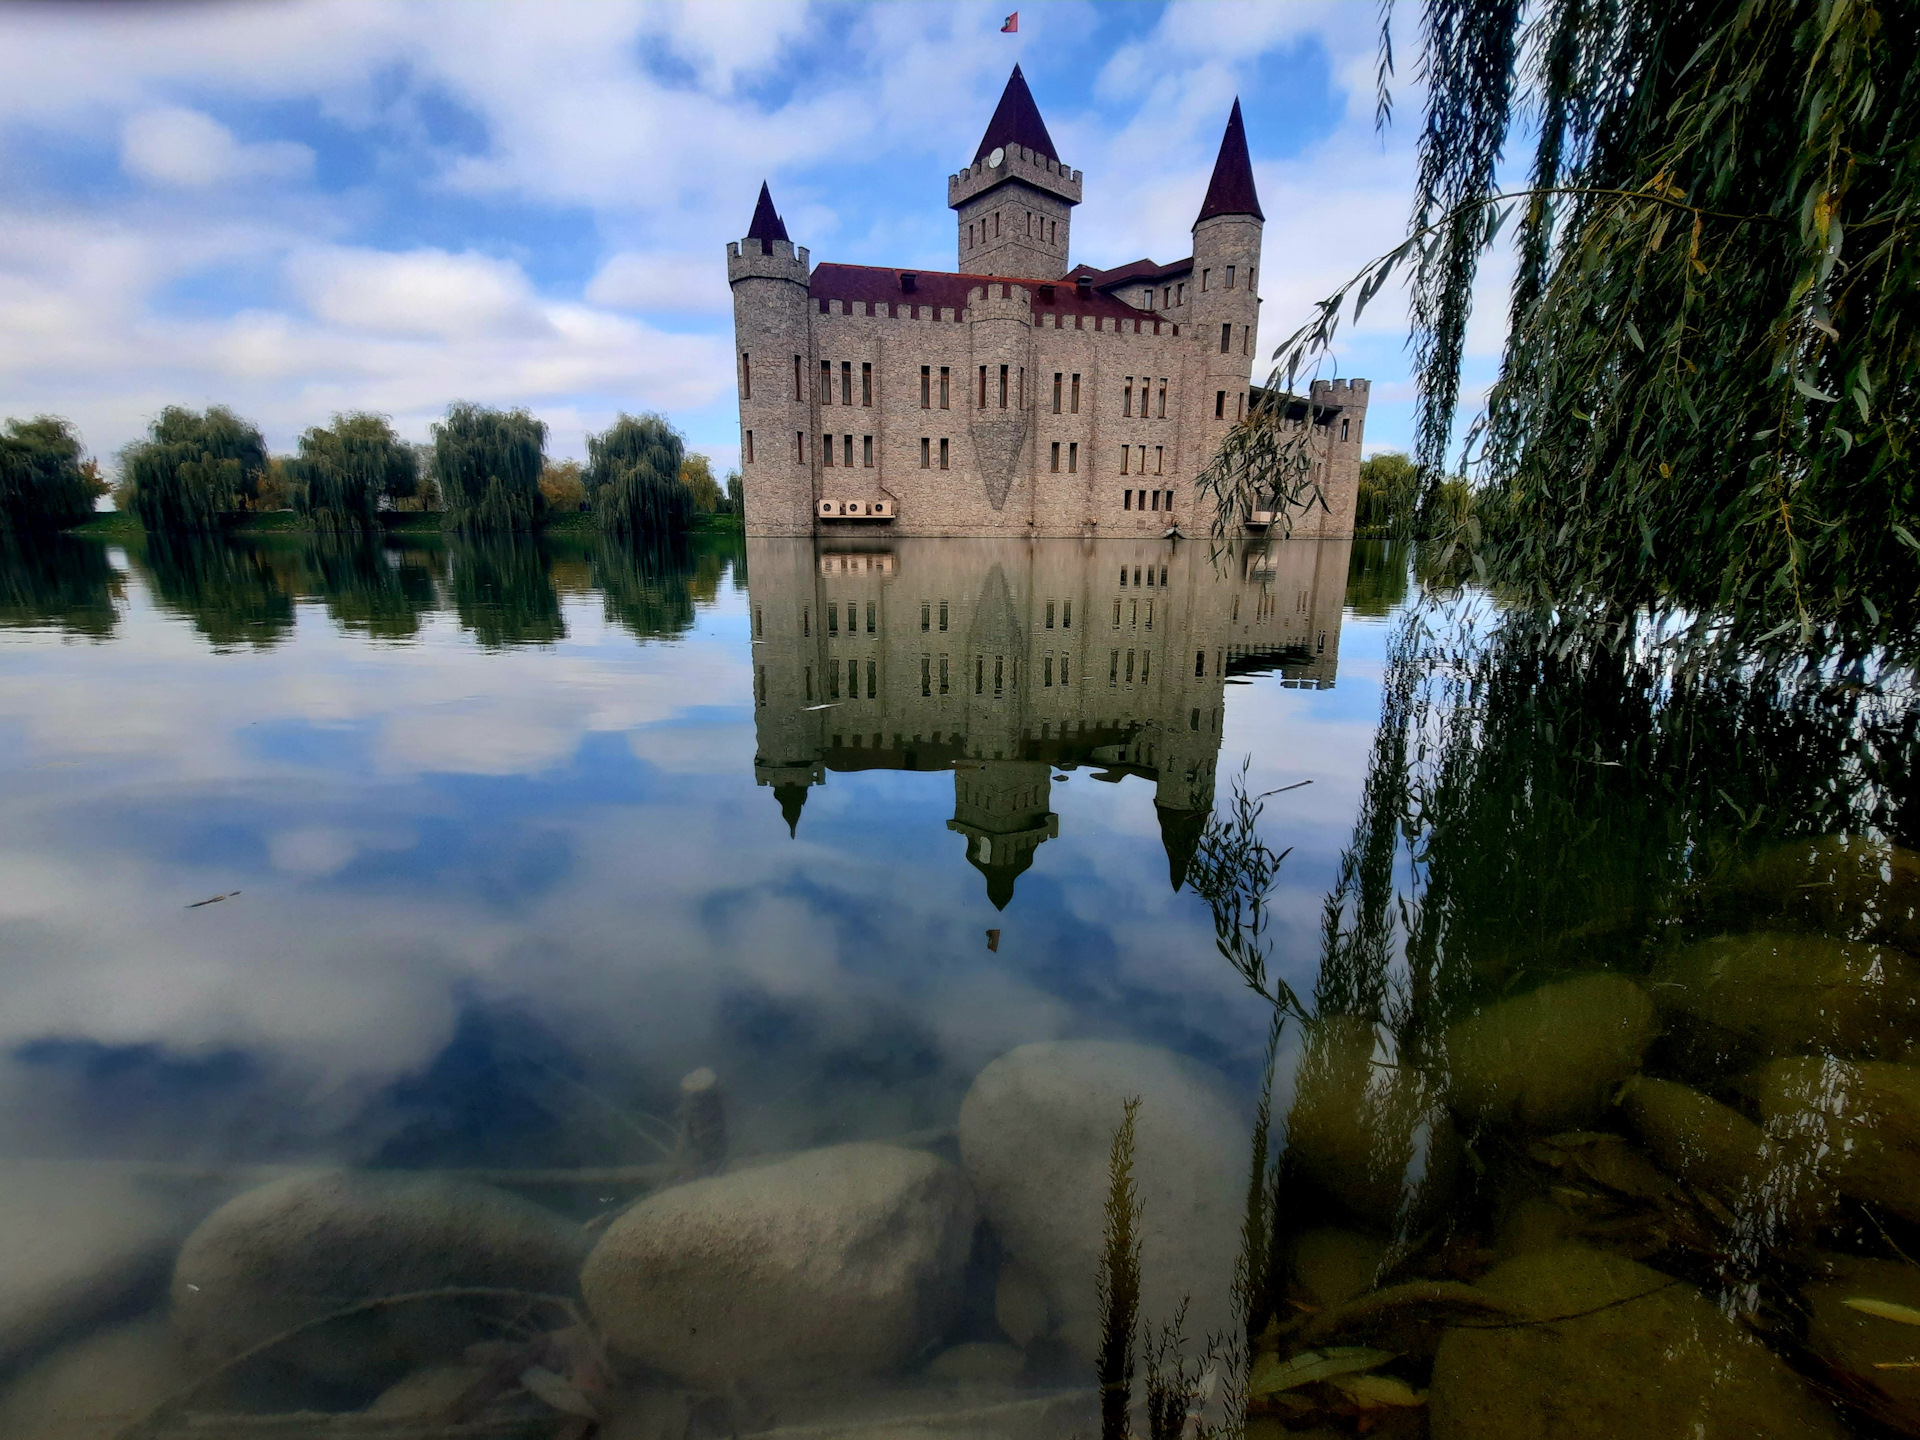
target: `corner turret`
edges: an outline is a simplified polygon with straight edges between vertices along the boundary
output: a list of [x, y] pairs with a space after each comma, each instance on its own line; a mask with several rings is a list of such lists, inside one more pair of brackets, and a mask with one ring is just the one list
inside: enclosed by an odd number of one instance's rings
[[1189, 292], [1192, 332], [1205, 377], [1193, 392], [1191, 473], [1197, 473], [1209, 462], [1230, 429], [1246, 415], [1259, 310], [1257, 285], [1264, 221], [1256, 193], [1240, 103], [1235, 98], [1206, 194], [1193, 228], [1194, 246]]
[[812, 352], [808, 307], [809, 251], [792, 243], [764, 180], [746, 237], [727, 246], [728, 281], [733, 294], [736, 344], [736, 372], [740, 409], [740, 456], [746, 526], [750, 534], [810, 535], [817, 496], [804, 438], [814, 429], [803, 383]]

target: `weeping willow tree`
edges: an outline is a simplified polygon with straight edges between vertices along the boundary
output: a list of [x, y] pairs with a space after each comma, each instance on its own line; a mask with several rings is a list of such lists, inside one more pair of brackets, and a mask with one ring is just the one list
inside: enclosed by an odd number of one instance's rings
[[608, 431], [588, 439], [589, 464], [584, 476], [589, 497], [603, 532], [620, 539], [681, 533], [688, 527], [694, 510], [694, 494], [681, 476], [685, 455], [683, 438], [659, 415], [630, 416], [622, 413]]
[[490, 649], [551, 644], [565, 638], [566, 627], [552, 573], [552, 558], [538, 538], [519, 535], [477, 537], [458, 544], [449, 555], [452, 597], [461, 627], [472, 632], [480, 646]]
[[105, 491], [83, 461], [80, 441], [69, 423], [49, 415], [27, 420], [9, 419], [0, 433], [0, 532], [37, 532], [79, 525], [91, 515], [95, 496]]
[[211, 406], [203, 414], [170, 405], [151, 423], [147, 439], [130, 444], [121, 452], [122, 484], [129, 488], [132, 507], [147, 531], [158, 533], [191, 533], [217, 530], [222, 514], [241, 508], [256, 495], [269, 461], [260, 430], [224, 406]]
[[[1324, 360], [1340, 328], [1396, 277], [1410, 287], [1422, 500], [1409, 524], [1438, 529], [1437, 497], [1452, 442], [1472, 289], [1482, 261], [1511, 223], [1517, 263], [1502, 368], [1464, 447], [1476, 494], [1447, 539], [1518, 597], [1618, 624], [1634, 606], [1665, 598], [1697, 612], [1694, 634], [1813, 646], [1833, 627], [1904, 641], [1920, 616], [1920, 491], [1912, 456], [1920, 348], [1915, 242], [1920, 216], [1920, 7], [1911, 0], [1491, 0], [1425, 0], [1421, 25], [1427, 98], [1408, 238], [1327, 299], [1279, 349], [1266, 405], [1236, 431], [1203, 481], [1218, 499], [1217, 530], [1231, 528], [1261, 489], [1312, 500], [1311, 433], [1289, 427], [1274, 397]], [[1532, 137], [1529, 174], [1505, 188], [1502, 155], [1517, 132]], [[1382, 110], [1392, 69], [1391, 12], [1382, 34]]]
[[535, 530], [545, 517], [547, 506], [539, 484], [544, 467], [545, 424], [523, 409], [504, 411], [463, 402], [451, 405], [444, 420], [435, 424], [432, 473], [453, 526], [464, 533], [497, 533]]
[[155, 532], [131, 553], [144, 565], [161, 609], [186, 619], [219, 650], [249, 646], [264, 651], [292, 635], [295, 625], [293, 596], [276, 571], [270, 555], [260, 548], [202, 534]]
[[287, 475], [294, 483], [294, 507], [320, 528], [369, 530], [377, 526], [380, 501], [410, 498], [417, 490], [417, 463], [413, 449], [400, 441], [386, 417], [366, 412], [336, 413], [330, 426], [309, 428], [299, 439], [299, 454], [286, 462]]
[[122, 589], [122, 578], [109, 561], [104, 547], [92, 541], [41, 531], [28, 536], [0, 532], [0, 628], [55, 629], [65, 634], [95, 639], [111, 638], [117, 627]]

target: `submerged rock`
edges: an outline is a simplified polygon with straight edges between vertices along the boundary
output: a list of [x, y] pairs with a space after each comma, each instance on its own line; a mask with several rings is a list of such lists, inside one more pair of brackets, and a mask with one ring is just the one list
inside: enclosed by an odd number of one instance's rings
[[1032, 1272], [1014, 1263], [1004, 1263], [996, 1279], [994, 1306], [996, 1320], [1002, 1330], [1016, 1345], [1024, 1347], [1051, 1332], [1052, 1325], [1044, 1287]]
[[938, 1338], [957, 1310], [976, 1219], [974, 1197], [961, 1171], [929, 1153], [876, 1144], [847, 1144], [671, 1188], [645, 1199], [611, 1224], [587, 1260], [580, 1281], [590, 1308], [614, 1348], [694, 1385], [807, 1385], [897, 1369]]
[[1722, 889], [1717, 898], [1723, 910], [1745, 914], [1777, 915], [1831, 934], [1881, 940], [1920, 955], [1920, 852], [1866, 837], [1837, 834], [1788, 842], [1761, 855]]
[[1758, 1183], [1765, 1172], [1767, 1141], [1760, 1127], [1732, 1108], [1680, 1083], [1639, 1075], [1626, 1082], [1619, 1100], [1628, 1120], [1657, 1164], [1686, 1182], [1731, 1198]]
[[1005, 1252], [1041, 1281], [1058, 1334], [1083, 1361], [1094, 1355], [1099, 1329], [1095, 1287], [1103, 1239], [1110, 1148], [1128, 1098], [1139, 1096], [1134, 1170], [1141, 1220], [1142, 1320], [1155, 1324], [1170, 1319], [1184, 1296], [1192, 1296], [1185, 1333], [1194, 1338], [1228, 1327], [1232, 1314], [1230, 1287], [1238, 1246], [1250, 1146], [1248, 1127], [1215, 1082], [1197, 1066], [1165, 1050], [1118, 1042], [1064, 1041], [1022, 1046], [995, 1060], [979, 1074], [960, 1108], [959, 1139], [963, 1163]]
[[1448, 1029], [1445, 1040], [1448, 1102], [1465, 1118], [1483, 1124], [1507, 1124], [1534, 1130], [1564, 1130], [1588, 1124], [1601, 1113], [1614, 1086], [1639, 1069], [1642, 1055], [1658, 1030], [1653, 1004], [1635, 983], [1612, 974], [1590, 974], [1548, 984], [1524, 995], [1494, 1003]]
[[1920, 1317], [1920, 1268], [1892, 1261], [1833, 1256], [1821, 1277], [1801, 1292], [1808, 1312], [1807, 1346], [1878, 1419], [1909, 1434], [1920, 1432], [1920, 1369], [1910, 1368], [1920, 1356], [1920, 1330], [1912, 1323], [1861, 1307], [1860, 1301], [1891, 1304]]
[[164, 1317], [155, 1316], [112, 1327], [50, 1353], [24, 1370], [0, 1392], [0, 1434], [11, 1440], [110, 1440], [194, 1379], [194, 1373]]
[[[299, 1174], [242, 1194], [209, 1215], [183, 1245], [172, 1276], [174, 1327], [198, 1356], [221, 1361], [277, 1335], [370, 1299], [454, 1287], [490, 1287], [537, 1294], [570, 1295], [588, 1241], [579, 1228], [526, 1200], [492, 1188], [436, 1175], [340, 1172]], [[288, 1363], [325, 1378], [376, 1384], [403, 1370], [452, 1356], [477, 1337], [472, 1302], [412, 1303], [368, 1311], [340, 1323], [306, 1331], [280, 1354]]]
[[1753, 1093], [1767, 1123], [1768, 1133], [1780, 1146], [1795, 1187], [1822, 1193], [1828, 1185], [1910, 1222], [1920, 1223], [1920, 1067], [1882, 1062], [1851, 1062], [1817, 1057], [1794, 1057], [1771, 1062], [1751, 1078]]
[[1316, 1306], [1323, 1308], [1339, 1306], [1373, 1288], [1389, 1250], [1386, 1241], [1357, 1231], [1327, 1227], [1307, 1231], [1295, 1237], [1292, 1249], [1292, 1276]]
[[931, 1380], [963, 1384], [1012, 1384], [1019, 1378], [1025, 1366], [1025, 1356], [1019, 1349], [1007, 1344], [975, 1341], [956, 1345], [942, 1352], [926, 1365], [924, 1375]]
[[1839, 1440], [1845, 1430], [1798, 1376], [1690, 1285], [1618, 1256], [1577, 1246], [1520, 1255], [1490, 1270], [1478, 1287], [1542, 1324], [1450, 1328], [1438, 1349], [1429, 1396], [1432, 1440], [1614, 1440], [1621, 1436], [1687, 1436], [1691, 1440]]
[[1787, 1051], [1818, 1049], [1857, 1058], [1897, 1058], [1920, 1036], [1920, 982], [1913, 959], [1891, 947], [1789, 931], [1718, 937], [1690, 946], [1663, 962], [1654, 974], [1653, 992], [1662, 1008], [1685, 1016], [1691, 1023], [1686, 1045], [1708, 1063], [1730, 1063]]
[[1456, 1175], [1459, 1149], [1450, 1118], [1417, 1069], [1379, 1061], [1374, 1025], [1359, 1016], [1329, 1014], [1310, 1021], [1296, 1074], [1295, 1098], [1285, 1119], [1285, 1145], [1290, 1160], [1362, 1220], [1390, 1227], [1406, 1212], [1421, 1212], [1444, 1200]]

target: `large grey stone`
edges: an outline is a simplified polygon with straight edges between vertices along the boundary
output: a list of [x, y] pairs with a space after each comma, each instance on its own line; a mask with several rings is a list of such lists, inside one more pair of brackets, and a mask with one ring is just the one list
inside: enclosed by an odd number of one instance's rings
[[1632, 980], [1598, 972], [1548, 984], [1519, 997], [1498, 1001], [1451, 1027], [1445, 1037], [1447, 1100], [1464, 1117], [1475, 1122], [1549, 1131], [1584, 1127], [1601, 1113], [1613, 1087], [1639, 1069], [1642, 1055], [1658, 1030], [1653, 1004]]
[[1539, 1324], [1449, 1328], [1437, 1351], [1429, 1397], [1432, 1440], [1616, 1440], [1622, 1436], [1685, 1437], [1697, 1440], [1839, 1440], [1845, 1429], [1796, 1374], [1691, 1286], [1614, 1254], [1570, 1246], [1523, 1254], [1488, 1271], [1478, 1286]]
[[153, 1316], [107, 1328], [56, 1350], [23, 1369], [0, 1393], [0, 1435], [10, 1440], [110, 1440], [185, 1386], [195, 1376], [163, 1316]]
[[[588, 1240], [578, 1227], [522, 1198], [484, 1186], [437, 1176], [334, 1171], [295, 1175], [237, 1196], [205, 1219], [183, 1245], [174, 1269], [172, 1296], [174, 1326], [198, 1356], [223, 1360], [272, 1337], [369, 1299], [456, 1287], [481, 1287], [553, 1295], [571, 1295]], [[380, 1381], [401, 1370], [452, 1356], [477, 1336], [467, 1327], [471, 1304], [396, 1304], [305, 1335], [283, 1358], [328, 1378]]]
[[586, 1262], [581, 1281], [589, 1306], [614, 1348], [692, 1384], [810, 1385], [891, 1370], [906, 1363], [942, 1334], [957, 1309], [976, 1220], [973, 1193], [959, 1170], [929, 1153], [876, 1144], [849, 1143], [672, 1188], [643, 1200], [610, 1225]]
[[1920, 1223], [1920, 1067], [1882, 1062], [1849, 1062], [1823, 1057], [1793, 1057], [1772, 1061], [1749, 1080], [1770, 1136], [1782, 1152], [1776, 1182], [1798, 1193], [1821, 1193], [1829, 1186], [1913, 1223]]
[[1009, 1255], [1041, 1281], [1059, 1337], [1083, 1358], [1094, 1355], [1099, 1331], [1096, 1285], [1103, 1240], [1110, 1150], [1127, 1098], [1139, 1096], [1134, 1172], [1141, 1219], [1141, 1317], [1152, 1323], [1170, 1319], [1183, 1296], [1192, 1296], [1186, 1332], [1196, 1340], [1232, 1324], [1230, 1286], [1239, 1243], [1250, 1149], [1248, 1126], [1215, 1082], [1197, 1066], [1167, 1051], [1118, 1042], [1064, 1041], [1024, 1045], [995, 1060], [979, 1074], [960, 1108], [959, 1137], [962, 1160], [992, 1227]]

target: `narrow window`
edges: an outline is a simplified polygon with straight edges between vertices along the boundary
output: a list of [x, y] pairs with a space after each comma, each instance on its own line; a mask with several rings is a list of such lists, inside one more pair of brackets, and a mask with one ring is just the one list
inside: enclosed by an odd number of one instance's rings
[[1077, 473], [1077, 453], [1078, 447], [1077, 442], [1068, 442], [1068, 473]]
[[1154, 310], [1154, 301], [1155, 297], [1154, 290], [1149, 286], [1144, 293], [1144, 308], [1149, 311]]
[[1162, 309], [1171, 308], [1172, 294], [1172, 286], [1163, 286], [1162, 305]]
[[747, 352], [742, 352], [741, 359], [741, 384], [742, 400], [751, 400], [751, 378], [750, 357]]
[[802, 359], [802, 355], [797, 354], [793, 356], [794, 368], [794, 398], [796, 402], [804, 400], [804, 379]]
[[994, 234], [997, 239], [1001, 235], [1001, 213], [996, 211], [993, 217], [994, 221]]
[[853, 466], [853, 435], [843, 435], [843, 456], [844, 464], [849, 468]]
[[1138, 589], [1141, 585], [1141, 570], [1139, 566], [1135, 566], [1133, 572], [1133, 586]]
[[838, 621], [839, 611], [837, 603], [829, 603], [828, 608], [828, 635], [837, 635], [839, 631]]
[[921, 443], [920, 468], [926, 469], [931, 467], [931, 437], [923, 437]]
[[1232, 290], [1235, 286], [1235, 266], [1229, 264], [1226, 268], [1225, 288]]
[[[1156, 446], [1154, 451], [1155, 455], [1155, 475], [1164, 475], [1164, 446]], [[1171, 508], [1170, 500], [1167, 508]]]
[[803, 674], [805, 689], [805, 702], [810, 706], [814, 699], [811, 665], [804, 668]]
[[1030, 238], [1033, 234], [1033, 215], [1030, 210], [1025, 212], [1026, 232]]
[[1138, 447], [1138, 473], [1144, 475], [1147, 473], [1146, 466], [1146, 446], [1142, 445]]
[[1045, 657], [1043, 673], [1043, 688], [1050, 688], [1053, 684], [1053, 657], [1050, 651]]
[[1123, 476], [1129, 473], [1129, 459], [1132, 447], [1124, 444], [1121, 449], [1121, 461], [1120, 472]]
[[1247, 287], [1249, 291], [1253, 291], [1256, 287], [1256, 266], [1249, 266], [1247, 276]]
[[866, 632], [870, 635], [876, 633], [876, 608], [874, 602], [870, 601], [866, 603]]
[[[1150, 566], [1146, 568], [1145, 583], [1147, 588], [1154, 588], [1155, 582], [1155, 575], [1154, 568]], [[1158, 503], [1156, 498], [1155, 504], [1155, 508], [1158, 509]]]
[[1063, 375], [1059, 372], [1055, 372], [1053, 379], [1052, 412], [1056, 414], [1062, 413]]
[[1059, 473], [1061, 466], [1061, 442], [1051, 442], [1050, 467], [1052, 472]]
[[872, 435], [862, 436], [863, 446], [863, 464], [865, 468], [872, 468], [874, 464], [873, 447], [873, 439]]
[[1062, 614], [1062, 630], [1070, 628], [1071, 624], [1071, 600], [1063, 601]]
[[1150, 632], [1153, 626], [1154, 601], [1150, 598], [1148, 599], [1145, 627]]
[[939, 607], [939, 620], [938, 627], [941, 632], [946, 632], [949, 627], [949, 619], [948, 604], [947, 600], [941, 600]]
[[1341, 422], [1341, 430], [1340, 437], [1343, 442], [1349, 440], [1349, 426], [1350, 422], [1348, 418], [1343, 418]]
[[[1167, 567], [1163, 565], [1160, 568], [1160, 584], [1163, 589], [1167, 584]], [[1172, 508], [1172, 492], [1168, 492], [1168, 508]]]
[[978, 393], [977, 408], [984, 410], [987, 406], [987, 373], [988, 367], [981, 364], [978, 368]]
[[1022, 410], [1026, 408], [1024, 381], [1025, 370], [1023, 365], [1017, 371], [1016, 407]]
[[[1128, 571], [1126, 566], [1122, 565], [1119, 570], [1119, 588], [1123, 589], [1127, 588], [1128, 580]], [[1130, 504], [1131, 491], [1125, 492]]]
[[1156, 512], [1160, 509], [1159, 503], [1160, 492], [1156, 490], [1152, 492], [1151, 509]]
[[762, 607], [755, 606], [755, 632], [757, 637], [764, 638], [764, 615]]
[[948, 694], [950, 689], [949, 678], [949, 657], [943, 654], [939, 658], [939, 693], [943, 695]]
[[810, 637], [810, 607], [803, 607], [803, 637]]
[[831, 468], [835, 462], [835, 455], [834, 438], [830, 432], [823, 436], [824, 441], [823, 450], [823, 465]]
[[805, 431], [796, 431], [795, 464], [805, 464]]
[[1004, 409], [1008, 408], [1009, 390], [1009, 366], [1004, 364], [999, 367], [998, 408]]
[[1045, 615], [1045, 628], [1050, 630], [1054, 628], [1055, 620], [1055, 606], [1053, 602], [1048, 602], [1046, 606]]
[[1135, 650], [1129, 649], [1126, 653], [1126, 682], [1131, 685], [1134, 681], [1134, 672]]
[[1142, 650], [1140, 679], [1142, 684], [1147, 683], [1150, 677], [1150, 669], [1151, 651]]
[[1134, 378], [1128, 375], [1123, 393], [1123, 417], [1131, 418], [1132, 414], [1133, 387], [1132, 382]]
[[920, 368], [920, 391], [921, 405], [923, 409], [931, 408], [931, 367], [924, 365]]
[[820, 391], [820, 404], [825, 405], [832, 404], [832, 376], [830, 360], [823, 359], [820, 363], [821, 372]]
[[745, 460], [748, 464], [754, 461], [754, 432], [750, 429], [745, 432]]
[[1112, 624], [1112, 628], [1119, 629], [1121, 622], [1121, 618], [1122, 602], [1116, 598], [1113, 604]]
[[1076, 373], [1071, 376], [1070, 413], [1079, 413], [1080, 407], [1081, 376]]
[[968, 229], [968, 246], [970, 249], [975, 247], [975, 228], [974, 223], [970, 222]]
[[1245, 392], [1236, 392], [1236, 420], [1244, 418], [1244, 410]]
[[1178, 282], [1176, 289], [1176, 305], [1184, 306], [1184, 298], [1185, 282]]
[[857, 660], [850, 658], [847, 662], [847, 698], [851, 700], [859, 698], [857, 665]]
[[870, 659], [866, 662], [867, 678], [867, 698], [871, 699], [876, 697], [877, 691], [876, 679], [877, 673], [877, 661]]
[[1204, 294], [1210, 287], [1210, 269], [1203, 268], [1202, 275], [1201, 289]]
[[1167, 388], [1167, 381], [1163, 378], [1160, 383], [1158, 393], [1158, 418], [1166, 418]]
[[984, 656], [976, 656], [976, 675], [975, 694], [980, 695], [984, 693]]
[[930, 603], [923, 600], [921, 610], [921, 630], [924, 634], [930, 630]]
[[943, 471], [949, 470], [949, 439], [942, 437], [939, 442], [939, 468]]
[[1003, 695], [1003, 657], [996, 654], [994, 672], [994, 695], [997, 699]]
[[863, 362], [862, 369], [862, 406], [871, 406], [873, 402], [872, 366], [870, 362]]
[[1069, 683], [1069, 657], [1063, 653], [1060, 660], [1060, 683], [1063, 687]]
[[950, 389], [950, 367], [943, 366], [940, 370], [939, 401], [939, 409], [950, 409], [949, 395]]
[[1216, 418], [1224, 418], [1224, 404], [1226, 392], [1223, 390], [1217, 392], [1216, 399]]
[[1118, 681], [1119, 662], [1120, 652], [1117, 648], [1110, 652], [1110, 676], [1109, 680], [1110, 686], [1117, 685]]
[[841, 364], [841, 405], [848, 406], [852, 405], [852, 363], [844, 360]]
[[931, 657], [923, 655], [921, 669], [922, 695], [927, 698], [932, 695]]
[[1220, 353], [1228, 353], [1230, 348], [1231, 334], [1232, 327], [1231, 323], [1223, 323], [1221, 328]]
[[[1196, 678], [1203, 678], [1205, 674], [1205, 650], [1196, 651], [1196, 664], [1194, 673]], [[1197, 711], [1195, 711], [1196, 718], [1192, 728], [1197, 728]]]
[[1197, 707], [1191, 709], [1190, 718], [1190, 730], [1197, 732], [1200, 727], [1200, 713]]
[[[1139, 602], [1137, 598], [1130, 602], [1129, 629], [1139, 629]], [[850, 630], [852, 625], [852, 615], [850, 610], [849, 619]]]

